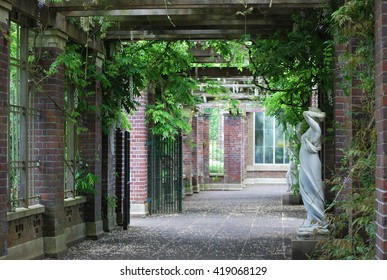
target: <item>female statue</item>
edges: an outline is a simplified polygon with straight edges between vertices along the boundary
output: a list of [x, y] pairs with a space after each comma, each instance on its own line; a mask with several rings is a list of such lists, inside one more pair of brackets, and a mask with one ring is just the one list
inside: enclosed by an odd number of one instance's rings
[[300, 166], [299, 175], [300, 193], [305, 207], [307, 211], [307, 218], [303, 225], [298, 230], [298, 235], [310, 235], [313, 233], [324, 234], [328, 233], [324, 210], [325, 210], [324, 188], [323, 187], [321, 172], [321, 162], [319, 156], [319, 152], [321, 149], [321, 129], [319, 123], [325, 119], [325, 113], [320, 111], [318, 108], [309, 108], [309, 111], [303, 112], [304, 118], [309, 125], [308, 129], [301, 137], [300, 132], [301, 128], [299, 124], [297, 131], [297, 134], [301, 142], [300, 157]]

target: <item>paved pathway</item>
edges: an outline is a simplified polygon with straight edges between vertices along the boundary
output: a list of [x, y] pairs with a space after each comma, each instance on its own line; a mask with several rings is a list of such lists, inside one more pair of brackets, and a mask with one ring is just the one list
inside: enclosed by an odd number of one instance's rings
[[291, 238], [295, 236], [296, 229], [302, 224], [305, 213], [302, 206], [282, 206], [280, 195], [286, 191], [286, 186], [250, 186], [241, 191], [221, 191], [201, 192], [183, 200], [183, 214], [142, 217], [132, 217], [130, 229], [124, 232], [120, 227], [97, 241], [87, 240], [71, 247], [64, 259], [120, 259], [125, 260], [136, 259], [140, 260], [149, 259], [181, 259], [256, 259], [277, 260], [290, 259], [291, 251]]

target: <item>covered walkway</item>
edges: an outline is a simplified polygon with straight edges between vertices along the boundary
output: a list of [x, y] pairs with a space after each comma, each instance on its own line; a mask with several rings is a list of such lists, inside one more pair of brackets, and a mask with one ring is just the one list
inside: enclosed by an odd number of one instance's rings
[[296, 230], [303, 223], [304, 211], [303, 206], [282, 206], [281, 196], [286, 190], [286, 186], [250, 186], [241, 191], [224, 191], [202, 192], [194, 196], [186, 197], [183, 201], [183, 214], [142, 217], [132, 217], [130, 228], [126, 232], [119, 228], [113, 231], [100, 240], [86, 240], [70, 248], [64, 259], [120, 259], [124, 260], [133, 259], [139, 260], [144, 259], [176, 259], [180, 260], [189, 259], [246, 259], [285, 260], [291, 258], [291, 238], [295, 236]]

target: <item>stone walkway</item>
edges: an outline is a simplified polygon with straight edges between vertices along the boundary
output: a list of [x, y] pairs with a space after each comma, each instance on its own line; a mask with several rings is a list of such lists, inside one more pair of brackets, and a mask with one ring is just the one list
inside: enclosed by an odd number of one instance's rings
[[132, 217], [129, 230], [124, 231], [119, 227], [98, 241], [86, 240], [70, 248], [64, 259], [76, 259], [155, 260], [175, 259], [179, 260], [192, 259], [200, 260], [207, 259], [238, 259], [249, 260], [254, 259], [277, 260], [290, 259], [291, 251], [291, 238], [295, 236], [296, 229], [302, 224], [305, 213], [303, 206], [282, 206], [280, 195], [286, 191], [286, 186], [270, 186], [250, 186], [241, 191], [223, 191], [201, 192], [183, 200], [183, 214], [142, 217]]

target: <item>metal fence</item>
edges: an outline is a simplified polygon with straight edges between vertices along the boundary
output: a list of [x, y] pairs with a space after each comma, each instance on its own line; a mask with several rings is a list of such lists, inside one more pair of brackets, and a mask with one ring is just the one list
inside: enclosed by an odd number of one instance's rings
[[212, 108], [208, 110], [210, 115], [209, 132], [209, 168], [210, 174], [224, 174], [224, 138], [223, 115], [221, 110], [217, 108]]
[[161, 214], [180, 213], [182, 210], [182, 187], [183, 167], [182, 137], [178, 136], [174, 139], [165, 139], [160, 136], [152, 135], [151, 134], [149, 144], [150, 151], [149, 156], [149, 187], [148, 192], [149, 214]]

